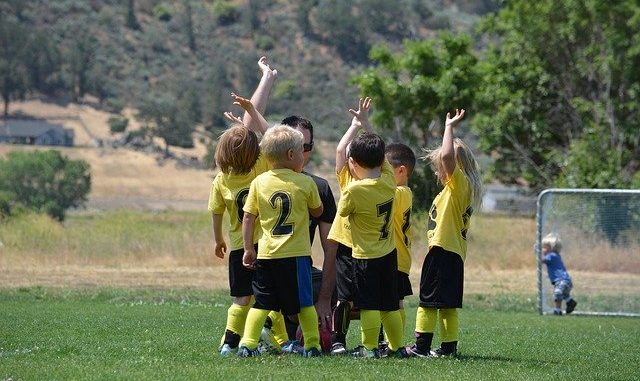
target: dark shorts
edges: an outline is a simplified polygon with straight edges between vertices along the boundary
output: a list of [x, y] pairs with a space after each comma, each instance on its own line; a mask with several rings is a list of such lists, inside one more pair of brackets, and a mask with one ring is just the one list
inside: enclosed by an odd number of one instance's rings
[[353, 258], [355, 281], [355, 290], [354, 307], [364, 310], [394, 311], [399, 309], [399, 304], [397, 280], [397, 256], [395, 248], [392, 252], [382, 257], [373, 259], [361, 259]]
[[433, 246], [425, 258], [422, 269], [420, 285], [420, 306], [428, 308], [461, 308], [463, 296], [464, 265], [461, 256], [453, 252], [447, 251], [440, 247]]
[[397, 274], [398, 294], [399, 300], [403, 300], [405, 296], [413, 295], [412, 288], [409, 278], [409, 275], [401, 271], [398, 271]]
[[[230, 289], [230, 295], [233, 297], [241, 297], [253, 295], [252, 284], [254, 276], [254, 271], [249, 269], [243, 265], [243, 259], [244, 249], [237, 249], [239, 250], [234, 250], [229, 253], [229, 264], [228, 268], [229, 274], [228, 274]], [[257, 245], [255, 245], [256, 249], [257, 251]]]
[[352, 249], [349, 247], [339, 243], [336, 254], [336, 277], [337, 299], [340, 301], [354, 301], [355, 287], [353, 264]]
[[267, 310], [280, 311], [287, 316], [299, 313], [301, 307], [313, 306], [313, 299], [311, 265], [311, 256], [296, 257], [275, 259], [258, 259], [256, 263], [255, 276], [253, 283], [253, 290], [255, 297], [254, 308]]

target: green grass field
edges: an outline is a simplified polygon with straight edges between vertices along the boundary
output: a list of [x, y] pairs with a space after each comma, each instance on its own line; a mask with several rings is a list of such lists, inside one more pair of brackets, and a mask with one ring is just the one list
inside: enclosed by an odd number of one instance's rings
[[[116, 379], [142, 380], [227, 379], [251, 380], [256, 379], [312, 380], [317, 379], [413, 379], [490, 380], [595, 379], [636, 380], [640, 377], [640, 323], [639, 319], [568, 316], [558, 317], [537, 315], [530, 298], [514, 296], [495, 300], [469, 297], [461, 314], [461, 338], [458, 359], [366, 359], [325, 357], [306, 359], [293, 355], [280, 356], [268, 355], [258, 358], [221, 358], [216, 353], [217, 344], [223, 331], [229, 299], [225, 294], [191, 290], [153, 290], [40, 288], [0, 289], [0, 380], [93, 380]], [[406, 341], [410, 344], [415, 317], [415, 299], [409, 299]], [[350, 330], [350, 347], [359, 343], [359, 328], [357, 320]]]

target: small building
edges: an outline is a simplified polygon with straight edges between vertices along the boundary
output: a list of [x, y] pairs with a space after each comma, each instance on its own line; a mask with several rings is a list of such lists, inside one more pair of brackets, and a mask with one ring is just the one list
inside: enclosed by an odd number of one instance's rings
[[59, 146], [74, 146], [74, 131], [63, 127], [62, 125], [52, 124], [43, 120], [31, 119], [9, 119], [5, 120], [0, 120], [0, 143]]

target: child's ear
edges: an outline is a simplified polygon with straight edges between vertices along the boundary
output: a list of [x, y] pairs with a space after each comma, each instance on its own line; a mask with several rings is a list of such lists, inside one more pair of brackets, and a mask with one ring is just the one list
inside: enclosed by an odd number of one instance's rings
[[287, 152], [287, 154], [288, 160], [292, 160], [294, 157], [294, 151], [293, 149], [289, 149]]

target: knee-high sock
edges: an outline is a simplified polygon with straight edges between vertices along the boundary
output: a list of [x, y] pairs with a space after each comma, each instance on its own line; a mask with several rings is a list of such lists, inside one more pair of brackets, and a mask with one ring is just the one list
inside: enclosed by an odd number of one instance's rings
[[257, 348], [262, 328], [269, 313], [269, 311], [255, 308], [251, 308], [247, 315], [244, 333], [240, 341], [240, 346], [245, 346], [252, 350]]
[[346, 345], [346, 334], [347, 334], [350, 322], [351, 306], [349, 302], [345, 301], [339, 301], [336, 307], [333, 312], [332, 327], [332, 344], [338, 342]]
[[459, 327], [458, 310], [455, 308], [448, 309], [439, 309], [440, 317], [439, 321], [440, 325], [440, 334], [442, 342], [451, 342], [458, 341]]
[[402, 326], [402, 328], [403, 336], [405, 331], [406, 325], [406, 312], [404, 308], [400, 308], [399, 310], [401, 318]]
[[404, 338], [404, 333], [402, 323], [402, 319], [400, 311], [396, 309], [396, 311], [380, 311], [382, 326], [383, 324], [385, 335], [389, 344], [389, 349], [393, 351], [398, 350], [402, 345]]
[[416, 325], [415, 332], [420, 333], [434, 333], [436, 325], [438, 316], [437, 308], [432, 308], [418, 307], [416, 317]]
[[281, 312], [275, 311], [271, 311], [268, 315], [272, 322], [272, 326], [271, 328], [275, 341], [281, 346], [285, 344], [289, 339], [286, 328], [285, 319]]
[[319, 339], [318, 318], [317, 313], [314, 306], [310, 306], [306, 307], [301, 307], [300, 311], [298, 315], [299, 322], [304, 338], [304, 348], [307, 349], [315, 348], [321, 350]]
[[251, 302], [246, 305], [241, 305], [233, 303], [228, 310], [227, 316], [226, 329], [235, 333], [241, 336], [243, 335], [247, 315], [251, 307]]
[[361, 335], [362, 345], [368, 350], [372, 350], [378, 347], [378, 335], [380, 326], [382, 322], [381, 319], [381, 312], [378, 310], [360, 310], [360, 315]]

